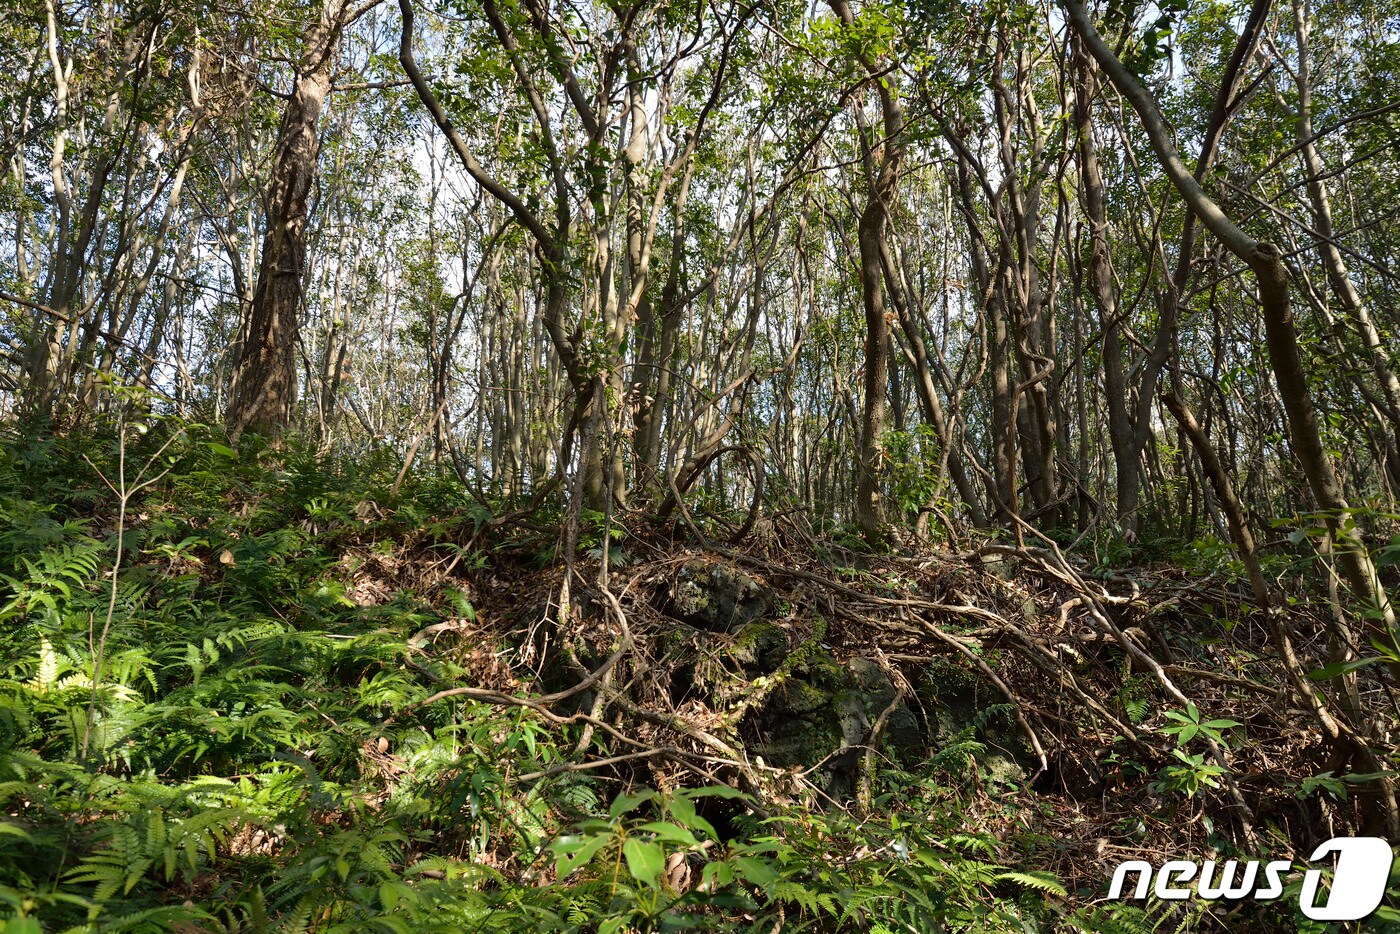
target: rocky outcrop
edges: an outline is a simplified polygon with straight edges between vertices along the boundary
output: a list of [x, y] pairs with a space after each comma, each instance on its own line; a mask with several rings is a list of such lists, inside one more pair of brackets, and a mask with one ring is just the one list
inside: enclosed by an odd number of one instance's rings
[[[690, 558], [660, 578], [650, 595], [651, 606], [676, 623], [653, 634], [656, 659], [675, 709], [697, 704], [715, 717], [710, 726], [736, 739], [749, 754], [772, 766], [803, 771], [837, 801], [854, 794], [864, 754], [873, 746], [884, 762], [912, 771], [931, 758], [972, 759], [984, 780], [1020, 784], [1033, 770], [1033, 760], [1000, 695], [978, 676], [949, 658], [924, 667], [902, 694], [889, 667], [872, 657], [838, 658], [826, 641], [826, 622], [819, 618], [798, 619], [765, 581], [720, 558]], [[601, 657], [582, 659], [572, 675], [601, 662]]]
[[929, 719], [929, 744], [934, 755], [965, 743], [974, 743], [982, 747], [974, 757], [984, 779], [994, 782], [1021, 783], [1036, 771], [1036, 761], [1001, 695], [981, 677], [951, 661], [934, 662], [924, 670], [917, 686], [919, 700]]
[[[817, 766], [827, 790], [833, 797], [850, 794], [861, 754], [875, 741], [880, 751], [902, 765], [908, 766], [921, 759], [927, 747], [921, 725], [883, 668], [870, 658], [853, 658], [841, 663], [820, 645], [805, 646], [799, 657], [787, 659], [779, 673], [780, 679], [761, 706], [744, 722], [748, 747], [771, 765], [794, 768]], [[883, 716], [878, 737], [875, 729]]]
[[683, 565], [664, 593], [660, 608], [669, 615], [694, 627], [713, 632], [732, 632], [769, 615], [774, 607], [773, 590], [751, 575], [725, 562], [694, 559]]

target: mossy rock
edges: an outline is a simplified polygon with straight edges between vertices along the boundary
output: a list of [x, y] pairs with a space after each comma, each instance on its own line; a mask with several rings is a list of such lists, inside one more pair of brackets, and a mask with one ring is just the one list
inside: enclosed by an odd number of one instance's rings
[[751, 575], [724, 562], [695, 559], [682, 566], [660, 600], [660, 608], [669, 615], [694, 627], [715, 632], [733, 632], [771, 614], [776, 603], [772, 589]]
[[655, 647], [658, 654], [664, 658], [672, 658], [695, 653], [699, 647], [698, 641], [705, 636], [685, 627], [675, 627], [662, 629], [655, 637]]
[[798, 719], [825, 712], [834, 702], [836, 695], [809, 682], [795, 678], [790, 678], [783, 683], [769, 700], [768, 708], [782, 719]]
[[778, 670], [789, 655], [788, 636], [782, 628], [772, 623], [760, 621], [750, 623], [742, 628], [735, 634], [732, 646], [725, 652], [737, 665], [742, 672], [750, 676], [768, 675]]
[[931, 745], [937, 751], [965, 737], [970, 729], [974, 738], [987, 749], [977, 757], [977, 764], [986, 780], [1003, 783], [1023, 783], [1039, 766], [1011, 712], [996, 709], [1008, 704], [1003, 695], [981, 676], [949, 660], [934, 663], [926, 669], [917, 686], [918, 695], [928, 714]]
[[1021, 568], [1019, 560], [1014, 556], [999, 554], [986, 554], [981, 556], [980, 563], [983, 570], [990, 574], [1003, 580], [1011, 581], [1019, 575]]
[[[845, 666], [854, 683], [852, 693], [859, 702], [867, 722], [865, 735], [896, 699], [898, 691], [883, 668], [872, 660], [860, 657], [849, 659]], [[894, 706], [886, 718], [882, 733], [882, 743], [891, 754], [903, 764], [910, 764], [918, 759], [926, 744], [924, 734], [918, 719], [906, 703], [900, 702]]]
[[[896, 689], [878, 663], [860, 657], [841, 664], [826, 649], [816, 648], [804, 655], [750, 723], [757, 735], [749, 746], [771, 765], [787, 768], [809, 767], [828, 759], [821, 769], [828, 792], [837, 797], [850, 794], [862, 746], [869, 740], [873, 726], [898, 695]], [[885, 751], [906, 765], [917, 760], [926, 748], [918, 720], [905, 704], [899, 703], [885, 720], [881, 744]], [[845, 748], [843, 755], [831, 755]]]
[[813, 764], [841, 746], [842, 735], [835, 705], [835, 697], [843, 686], [840, 666], [829, 652], [818, 647], [804, 653], [785, 675], [761, 708], [749, 716], [747, 724], [756, 735], [749, 746], [770, 764], [784, 768], [794, 768]]

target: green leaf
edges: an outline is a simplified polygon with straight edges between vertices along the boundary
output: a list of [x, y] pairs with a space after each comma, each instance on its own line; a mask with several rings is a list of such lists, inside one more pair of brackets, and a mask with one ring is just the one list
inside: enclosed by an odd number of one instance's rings
[[718, 834], [715, 828], [704, 818], [698, 815], [694, 802], [688, 795], [678, 794], [668, 803], [671, 814], [682, 826], [703, 832], [709, 839], [718, 840]]
[[689, 830], [671, 823], [658, 821], [644, 823], [638, 826], [636, 830], [653, 834], [659, 839], [682, 844], [688, 846], [698, 846], [699, 842]]
[[638, 793], [619, 795], [609, 808], [609, 817], [616, 818], [635, 809], [642, 804], [655, 798], [657, 794], [649, 789]]
[[1179, 745], [1185, 745], [1200, 732], [1199, 726], [1195, 724], [1191, 724], [1183, 726], [1163, 728], [1163, 732], [1170, 734], [1177, 734]]
[[622, 850], [627, 863], [629, 874], [635, 879], [652, 888], [657, 888], [665, 863], [665, 852], [658, 843], [645, 841], [630, 836], [623, 844]]
[[[1380, 653], [1383, 659], [1393, 662], [1400, 663], [1400, 653], [1394, 645], [1384, 643], [1377, 639], [1372, 637], [1371, 642], [1372, 646]], [[1395, 634], [1391, 633], [1393, 639]]]
[[612, 838], [609, 834], [597, 834], [587, 838], [568, 837], [562, 838], [553, 845], [556, 856], [556, 872], [561, 881], [591, 860]]
[[1317, 681], [1328, 680], [1373, 664], [1383, 660], [1378, 657], [1363, 658], [1334, 663], [1310, 672], [1308, 678]]
[[775, 870], [765, 862], [754, 857], [744, 856], [733, 860], [734, 869], [743, 879], [751, 884], [765, 888], [781, 878]]
[[1065, 899], [1068, 894], [1064, 887], [1057, 877], [1047, 871], [1007, 871], [995, 875], [996, 880], [1014, 882], [1026, 887], [1057, 896]]
[[32, 842], [32, 838], [30, 834], [21, 828], [13, 824], [0, 822], [0, 835], [9, 835], [18, 837], [27, 842]]
[[733, 867], [726, 861], [715, 861], [706, 864], [702, 872], [702, 882], [716, 888], [730, 885], [734, 880], [734, 874]]

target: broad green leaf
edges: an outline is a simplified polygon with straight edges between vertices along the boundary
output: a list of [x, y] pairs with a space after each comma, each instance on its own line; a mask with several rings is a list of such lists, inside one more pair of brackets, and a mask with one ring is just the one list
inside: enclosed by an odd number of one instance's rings
[[641, 840], [635, 837], [629, 837], [623, 844], [622, 850], [626, 861], [629, 873], [633, 878], [652, 888], [656, 888], [659, 883], [659, 878], [665, 864], [665, 853], [660, 844]]
[[693, 800], [688, 796], [677, 794], [669, 803], [670, 813], [681, 825], [694, 830], [699, 830], [711, 839], [718, 840], [718, 834], [715, 828], [704, 818], [698, 815]]
[[1333, 663], [1310, 672], [1308, 678], [1318, 681], [1328, 680], [1373, 664], [1383, 660], [1378, 657], [1363, 658]]
[[655, 798], [657, 794], [649, 789], [638, 793], [619, 795], [609, 808], [609, 816], [616, 818], [635, 809], [642, 804]]
[[657, 821], [644, 823], [638, 826], [636, 830], [653, 834], [660, 839], [689, 846], [698, 846], [699, 842], [689, 830], [668, 822]]
[[555, 843], [553, 847], [556, 855], [556, 872], [559, 878], [564, 879], [579, 868], [591, 861], [598, 852], [611, 841], [612, 837], [606, 834], [599, 834], [586, 838], [563, 838]]
[[735, 870], [743, 879], [751, 884], [765, 888], [781, 878], [775, 870], [765, 862], [754, 857], [744, 856], [733, 860]]

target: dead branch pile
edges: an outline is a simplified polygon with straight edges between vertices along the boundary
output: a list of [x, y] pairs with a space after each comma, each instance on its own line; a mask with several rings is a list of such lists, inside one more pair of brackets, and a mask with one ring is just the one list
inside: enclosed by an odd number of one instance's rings
[[[417, 707], [455, 696], [528, 708], [550, 725], [582, 727], [571, 760], [516, 778], [529, 783], [566, 770], [661, 787], [720, 782], [742, 787], [764, 808], [798, 802], [821, 807], [869, 808], [872, 774], [900, 758], [886, 741], [901, 717], [923, 732], [923, 746], [901, 766], [915, 772], [937, 750], [936, 715], [920, 685], [958, 669], [1008, 711], [1023, 780], [1009, 784], [973, 781], [969, 810], [991, 834], [1011, 830], [1007, 809], [990, 807], [994, 799], [1016, 798], [1038, 832], [1056, 841], [1048, 870], [1098, 886], [1107, 866], [1125, 859], [1210, 850], [1222, 836], [1246, 850], [1300, 856], [1331, 835], [1368, 830], [1396, 835], [1394, 797], [1385, 775], [1361, 777], [1392, 752], [1390, 726], [1360, 728], [1356, 710], [1383, 725], [1400, 720], [1388, 671], [1375, 665], [1316, 682], [1306, 675], [1336, 660], [1332, 607], [1295, 593], [1287, 615], [1258, 605], [1247, 583], [1218, 576], [1194, 580], [1175, 568], [1096, 574], [1051, 544], [964, 543], [900, 555], [860, 554], [817, 541], [790, 517], [781, 517], [742, 547], [695, 546], [643, 528], [631, 528], [624, 549], [598, 549], [566, 566], [540, 570], [500, 563], [471, 575], [475, 621], [449, 621], [421, 633], [415, 643], [423, 653], [452, 653], [479, 677], [475, 684], [447, 684]], [[787, 705], [819, 657], [847, 669], [856, 658], [888, 688], [858, 722], [802, 761], [773, 761], [763, 712]], [[754, 601], [738, 627], [710, 626], [677, 606], [678, 588], [707, 569], [743, 581]], [[1162, 772], [1193, 750], [1198, 763], [1224, 770], [1189, 796], [1163, 787]], [[1169, 730], [1182, 717], [1235, 721], [1237, 727], [1197, 732], [1190, 748]], [[757, 677], [748, 662], [765, 651], [772, 659]], [[758, 622], [767, 648], [750, 646]], [[1349, 793], [1337, 793], [1337, 780], [1350, 776]]]

